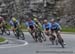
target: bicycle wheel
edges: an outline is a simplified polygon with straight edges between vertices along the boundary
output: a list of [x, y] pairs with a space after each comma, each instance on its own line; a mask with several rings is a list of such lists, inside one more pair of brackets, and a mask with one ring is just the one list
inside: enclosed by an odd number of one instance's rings
[[34, 38], [35, 42], [38, 42], [38, 33], [36, 31], [35, 34]]
[[3, 26], [1, 29], [1, 35], [3, 35], [4, 31]]
[[58, 38], [58, 41], [62, 48], [64, 48], [64, 43], [62, 39]]
[[34, 40], [35, 40], [35, 37], [33, 35], [34, 32], [29, 32]]
[[5, 33], [8, 35], [10, 35], [10, 30], [6, 29], [5, 28]]
[[10, 35], [10, 31], [5, 27], [3, 27], [1, 28], [2, 34], [2, 36], [5, 32], [5, 34]]
[[38, 40], [38, 41], [42, 43], [43, 39], [42, 41], [42, 36], [40, 31], [37, 32]]
[[19, 38], [23, 40], [25, 40], [25, 37], [23, 32], [21, 30], [19, 33]]
[[53, 36], [52, 36], [50, 37], [49, 38], [50, 42], [51, 40], [52, 45], [54, 45], [54, 41], [55, 41]]
[[60, 41], [58, 41], [62, 48], [64, 48], [64, 43]]
[[19, 32], [20, 31], [16, 30], [12, 32], [14, 33], [14, 35], [18, 40], [19, 38]]
[[42, 42], [42, 41], [41, 37], [38, 37], [39, 42], [43, 43]]
[[41, 36], [44, 41], [46, 41], [46, 38], [43, 32], [41, 32]]

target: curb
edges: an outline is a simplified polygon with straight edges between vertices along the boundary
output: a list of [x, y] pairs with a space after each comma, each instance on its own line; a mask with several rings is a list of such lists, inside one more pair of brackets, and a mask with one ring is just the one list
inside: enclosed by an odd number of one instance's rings
[[[61, 34], [75, 34], [75, 32], [61, 32]], [[23, 32], [26, 33], [30, 33], [28, 32]]]
[[63, 34], [75, 34], [75, 32], [60, 32]]
[[0, 42], [0, 45], [4, 44], [8, 44], [8, 40], [4, 40], [6, 41]]

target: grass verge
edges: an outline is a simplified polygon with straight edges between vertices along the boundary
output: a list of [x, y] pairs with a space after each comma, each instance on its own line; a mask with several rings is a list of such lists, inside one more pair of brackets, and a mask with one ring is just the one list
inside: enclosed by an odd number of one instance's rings
[[75, 32], [75, 28], [67, 27], [62, 27], [62, 32]]
[[[73, 27], [74, 28], [70, 27], [66, 27], [62, 26], [62, 32], [75, 32], [75, 28]], [[21, 24], [21, 27], [22, 31], [27, 32], [28, 31], [25, 25], [23, 24]], [[10, 29], [12, 27], [9, 25], [7, 25], [7, 28]]]
[[0, 42], [4, 42], [6, 39], [2, 37], [0, 37]]

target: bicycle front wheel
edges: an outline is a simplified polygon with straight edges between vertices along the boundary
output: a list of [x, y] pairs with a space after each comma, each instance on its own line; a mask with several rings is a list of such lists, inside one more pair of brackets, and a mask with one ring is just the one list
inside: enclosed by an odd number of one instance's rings
[[25, 37], [23, 32], [21, 30], [19, 33], [19, 38], [23, 40], [25, 40]]

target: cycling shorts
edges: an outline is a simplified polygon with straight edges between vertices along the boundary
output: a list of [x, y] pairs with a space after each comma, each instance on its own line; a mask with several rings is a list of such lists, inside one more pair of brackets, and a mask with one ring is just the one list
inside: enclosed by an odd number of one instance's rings
[[35, 26], [31, 25], [28, 27], [32, 30], [35, 28], [33, 27]]
[[46, 31], [50, 30], [48, 29], [50, 28], [46, 28]]
[[19, 24], [15, 23], [14, 23], [13, 27], [16, 28], [17, 28], [17, 25]]
[[56, 32], [61, 30], [59, 29], [55, 28], [57, 29], [51, 29], [52, 33], [54, 30]]

